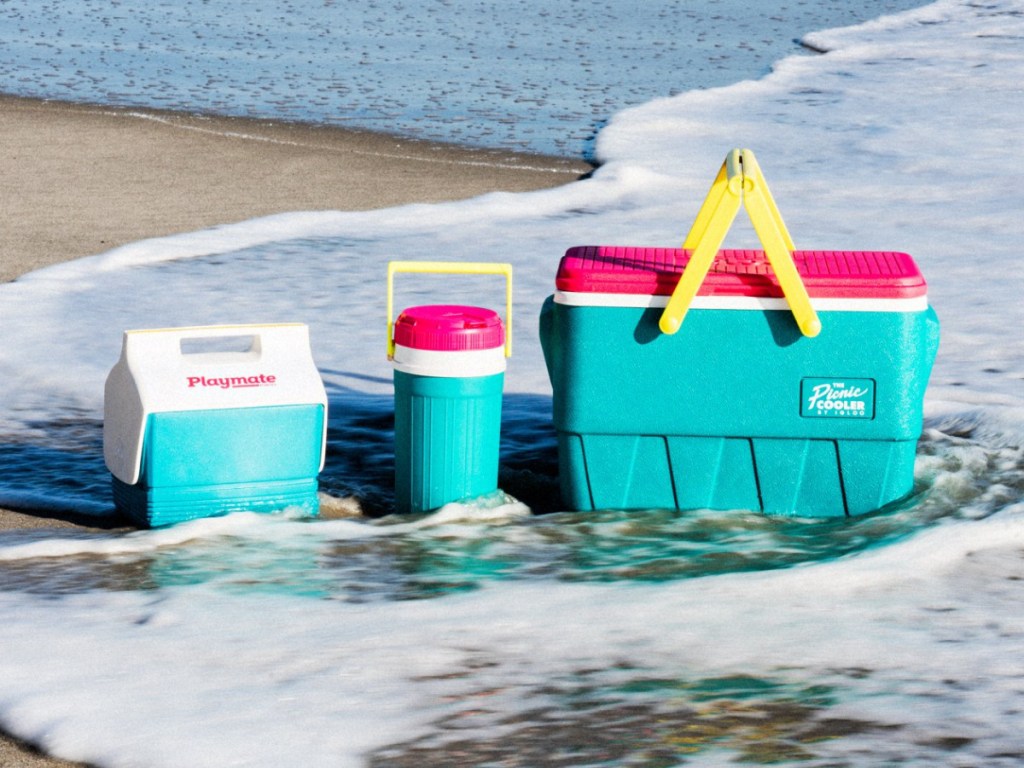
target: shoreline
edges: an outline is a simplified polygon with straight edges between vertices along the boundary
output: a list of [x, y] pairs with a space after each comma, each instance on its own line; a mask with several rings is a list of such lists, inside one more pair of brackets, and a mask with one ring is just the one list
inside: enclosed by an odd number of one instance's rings
[[0, 282], [8, 282], [29, 271], [75, 258], [102, 253], [127, 243], [292, 211], [380, 209], [412, 203], [434, 203], [464, 199], [495, 191], [526, 191], [560, 186], [587, 175], [594, 168], [582, 160], [457, 146], [361, 130], [309, 124], [31, 99], [0, 94], [0, 173], [8, 192], [0, 197]]
[[[464, 199], [496, 191], [520, 192], [561, 186], [587, 175], [594, 167], [581, 160], [457, 146], [366, 131], [287, 122], [40, 100], [0, 94], [0, 172], [6, 192], [0, 196], [0, 284], [53, 264], [102, 253], [128, 243], [293, 211], [379, 209], [414, 203], [437, 203]], [[50, 512], [0, 509], [0, 530], [100, 530], [83, 517]], [[0, 730], [0, 764], [8, 768], [83, 768], [83, 764], [52, 758], [31, 744]]]

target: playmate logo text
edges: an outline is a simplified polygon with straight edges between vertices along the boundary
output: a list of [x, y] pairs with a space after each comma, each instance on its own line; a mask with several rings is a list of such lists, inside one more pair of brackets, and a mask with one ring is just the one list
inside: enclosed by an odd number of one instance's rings
[[875, 381], [868, 379], [816, 379], [808, 378], [801, 381], [801, 416], [810, 417], [871, 419], [874, 415]]
[[248, 376], [226, 377], [219, 377], [191, 376], [187, 377], [187, 388], [219, 388], [224, 389], [247, 388], [276, 385], [276, 376], [262, 373]]

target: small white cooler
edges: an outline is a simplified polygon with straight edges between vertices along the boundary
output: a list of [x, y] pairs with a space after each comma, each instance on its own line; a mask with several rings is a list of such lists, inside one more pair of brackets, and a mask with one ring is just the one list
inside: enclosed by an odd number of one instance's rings
[[298, 507], [311, 516], [318, 513], [318, 475], [323, 466], [326, 445], [327, 399], [321, 378], [312, 359], [307, 325], [294, 324], [216, 326], [125, 331], [121, 356], [106, 380], [104, 410], [104, 458], [113, 478], [114, 500], [118, 510], [142, 525], [156, 527], [243, 510], [269, 512]]

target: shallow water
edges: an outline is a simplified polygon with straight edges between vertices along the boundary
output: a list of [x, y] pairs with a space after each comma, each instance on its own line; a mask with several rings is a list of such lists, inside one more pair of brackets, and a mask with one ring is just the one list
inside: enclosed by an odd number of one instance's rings
[[[872, 514], [852, 518], [810, 519], [768, 515], [742, 510], [632, 510], [564, 511], [558, 499], [557, 455], [550, 420], [550, 400], [539, 396], [510, 396], [505, 418], [499, 493], [415, 518], [393, 515], [393, 422], [389, 398], [350, 395], [331, 399], [327, 463], [320, 482], [325, 520], [286, 517], [279, 541], [273, 521], [235, 535], [229, 526], [190, 536], [171, 535], [171, 544], [133, 550], [132, 540], [146, 534], [83, 533], [64, 558], [0, 561], [0, 589], [55, 595], [104, 589], [127, 590], [201, 584], [356, 602], [429, 598], [474, 589], [491, 580], [658, 583], [723, 574], [771, 570], [831, 560], [889, 544], [941, 523], [986, 518], [1018, 503], [1024, 495], [1024, 449], [983, 443], [960, 420], [927, 428], [919, 444], [915, 490], [910, 496]], [[102, 462], [102, 425], [92, 421], [61, 432], [50, 427], [45, 445], [7, 444], [0, 451], [8, 494], [38, 508], [95, 519], [100, 526], [124, 526], [112, 509], [108, 473]], [[53, 534], [17, 531], [0, 535], [0, 547], [47, 540]]]
[[109, 7], [86, 0], [1, 5], [0, 92], [64, 100], [151, 107], [358, 127], [469, 145], [590, 158], [597, 131], [620, 109], [692, 89], [714, 87], [764, 75], [776, 60], [799, 51], [797, 39], [814, 30], [842, 26], [923, 5], [923, 0], [832, 0], [827, 2], [713, 0], [692, 5], [660, 0], [552, 4], [530, 0], [502, 2], [440, 2], [411, 7], [402, 2], [347, 3], [264, 0], [257, 2], [119, 2]]
[[[978, 443], [960, 423], [930, 427], [921, 441], [916, 494], [884, 511], [852, 520], [796, 520], [742, 512], [649, 510], [535, 514], [501, 494], [425, 516], [314, 520], [242, 513], [151, 532], [0, 533], [0, 602], [40, 638], [48, 624], [76, 636], [57, 668], [90, 670], [74, 676], [85, 689], [109, 698], [104, 679], [121, 679], [125, 661], [144, 690], [173, 684], [194, 693], [185, 711], [165, 699], [139, 714], [175, 711], [200, 739], [225, 747], [245, 765], [272, 765], [283, 757], [260, 740], [244, 750], [231, 732], [237, 709], [216, 709], [225, 696], [252, 697], [244, 727], [285, 716], [275, 702], [287, 702], [293, 718], [314, 705], [343, 730], [344, 747], [318, 737], [308, 749], [325, 766], [338, 753], [363, 755], [354, 765], [721, 765], [1017, 764], [1023, 756], [1015, 726], [1022, 694], [1016, 655], [1024, 628], [1015, 609], [1024, 568], [1020, 497], [1024, 496], [1024, 452], [1019, 448]], [[6, 677], [30, 652], [24, 638], [0, 631], [10, 655], [0, 670]], [[67, 445], [62, 468], [80, 476], [95, 475], [84, 452]], [[360, 461], [359, 448], [334, 446], [335, 462]], [[160, 759], [158, 765], [214, 765], [227, 756], [216, 748], [213, 762]], [[370, 739], [351, 739], [368, 707]], [[384, 421], [384, 413], [367, 411], [353, 421]], [[325, 497], [325, 509], [336, 514], [349, 508]], [[148, 728], [146, 738], [158, 749], [160, 729]], [[391, 489], [384, 485], [369, 492], [386, 499]], [[396, 719], [384, 729], [372, 715]], [[325, 486], [344, 480], [327, 473]]]

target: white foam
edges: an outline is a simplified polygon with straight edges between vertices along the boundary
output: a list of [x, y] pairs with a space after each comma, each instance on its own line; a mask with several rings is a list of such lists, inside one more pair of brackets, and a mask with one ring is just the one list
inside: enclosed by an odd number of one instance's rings
[[[368, 605], [300, 600], [257, 594], [226, 594], [204, 587], [32, 601], [10, 595], [0, 596], [0, 606], [19, 617], [0, 626], [5, 652], [0, 661], [1, 700], [7, 726], [63, 756], [108, 765], [212, 766], [219, 765], [359, 765], [362, 752], [411, 738], [479, 692], [496, 690], [499, 699], [489, 702], [505, 715], [528, 709], [540, 689], [575, 670], [633, 665], [642, 676], [743, 673], [791, 680], [826, 679], [838, 669], [871, 670], [869, 687], [884, 705], [866, 710], [905, 727], [928, 725], [935, 712], [899, 709], [901, 679], [940, 680], [951, 674], [966, 675], [964, 653], [971, 655], [969, 679], [986, 681], [962, 712], [947, 715], [953, 728], [982, 715], [994, 700], [1013, 700], [1017, 667], [1009, 662], [1024, 632], [1011, 591], [984, 590], [985, 564], [1024, 547], [1024, 520], [1020, 508], [990, 520], [941, 526], [907, 541], [844, 560], [775, 572], [732, 574], [660, 586], [509, 583], [442, 600], [404, 601]], [[39, 665], [40, 644], [59, 637], [60, 642]], [[981, 741], [1001, 728], [996, 709], [994, 727], [979, 729]], [[968, 645], [944, 642], [958, 636], [970, 638]], [[855, 699], [844, 706], [865, 711]]]

